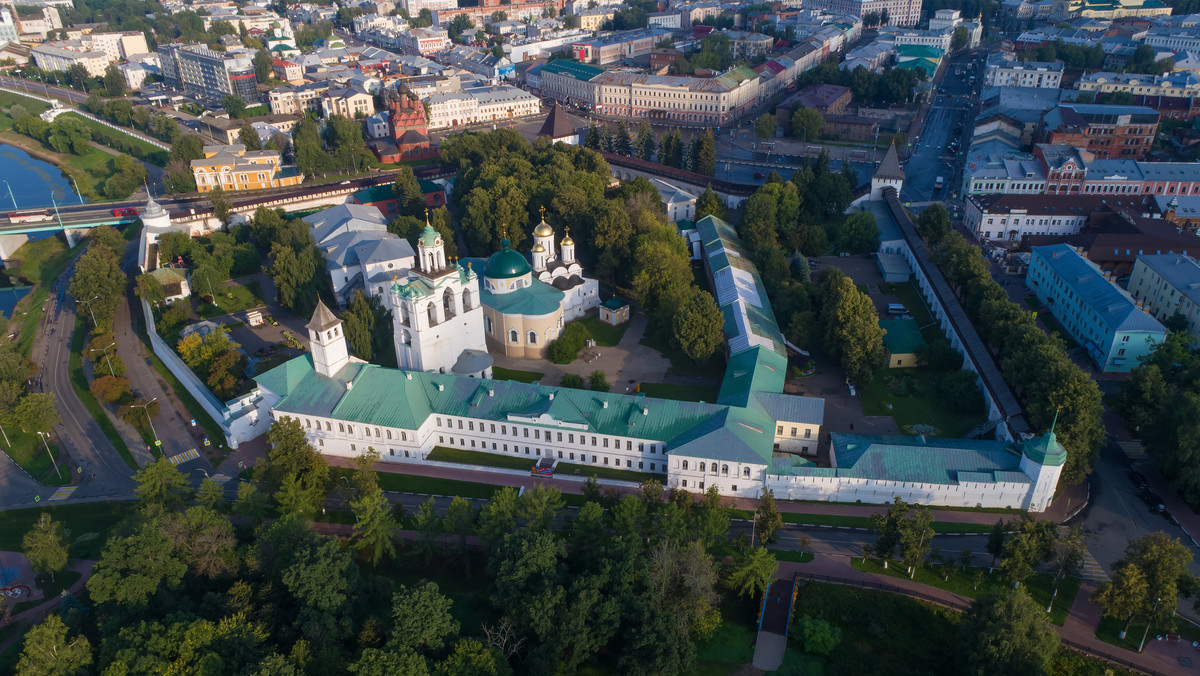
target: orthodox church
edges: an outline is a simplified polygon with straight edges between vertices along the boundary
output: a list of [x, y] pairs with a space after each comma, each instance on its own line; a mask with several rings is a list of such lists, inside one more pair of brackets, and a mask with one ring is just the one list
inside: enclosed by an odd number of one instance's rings
[[483, 268], [484, 281], [481, 296], [484, 309], [483, 327], [488, 349], [507, 356], [537, 358], [544, 356], [547, 344], [559, 335], [566, 323], [583, 317], [589, 311], [599, 306], [598, 280], [584, 277], [581, 265], [575, 258], [575, 244], [568, 232], [556, 246], [554, 229], [545, 221], [543, 209], [542, 219], [534, 231], [534, 243], [528, 258], [512, 248], [507, 238], [502, 241], [501, 249], [487, 259], [469, 261], [468, 266], [478, 264]]

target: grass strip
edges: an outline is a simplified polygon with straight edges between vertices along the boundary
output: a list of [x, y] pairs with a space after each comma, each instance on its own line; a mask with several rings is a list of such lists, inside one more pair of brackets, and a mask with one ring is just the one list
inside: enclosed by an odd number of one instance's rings
[[796, 563], [806, 563], [811, 562], [814, 558], [814, 553], [806, 551], [799, 552], [790, 550], [772, 549], [768, 550], [775, 556], [778, 561], [786, 561]]
[[[377, 472], [380, 487], [385, 491], [404, 492], [433, 495], [457, 496], [467, 498], [490, 499], [495, 492], [504, 487], [495, 485], [449, 479], [384, 472]], [[345, 468], [333, 468], [334, 474], [351, 478], [353, 470]]]
[[137, 470], [138, 466], [129, 449], [98, 401], [92, 396], [82, 366], [81, 354], [87, 331], [83, 319], [77, 315], [72, 337], [68, 368], [69, 378], [77, 396], [99, 426], [102, 432], [130, 468]]
[[498, 454], [449, 448], [437, 446], [430, 453], [427, 459], [443, 462], [486, 466], [529, 471], [539, 458], [530, 459], [522, 457], [502, 455]]
[[[851, 528], [874, 529], [874, 521], [872, 517], [864, 516], [849, 516], [825, 514], [813, 514], [786, 512], [781, 512], [784, 523]], [[935, 522], [931, 525], [936, 533], [968, 533], [985, 532], [989, 530], [988, 526], [971, 523], [947, 522]]]
[[591, 336], [599, 347], [612, 347], [618, 345], [629, 326], [629, 322], [614, 326], [601, 321], [596, 317], [589, 316], [579, 320], [588, 330]]
[[662, 482], [665, 477], [661, 474], [618, 469], [609, 467], [559, 462], [555, 468], [555, 475], [578, 475], [584, 477], [595, 476], [599, 479], [622, 480], [640, 483], [649, 480], [655, 480]]
[[[97, 559], [102, 549], [108, 532], [125, 517], [128, 512], [136, 507], [136, 502], [90, 502], [5, 511], [0, 519], [0, 551], [23, 551], [23, 536], [33, 527], [42, 513], [49, 513], [55, 522], [62, 522], [69, 531], [72, 542], [70, 556], [77, 559]], [[96, 537], [81, 537], [95, 533]]]
[[524, 383], [531, 383], [540, 381], [543, 377], [544, 373], [538, 372], [509, 369], [498, 367], [493, 367], [493, 379], [498, 380], [507, 380]]

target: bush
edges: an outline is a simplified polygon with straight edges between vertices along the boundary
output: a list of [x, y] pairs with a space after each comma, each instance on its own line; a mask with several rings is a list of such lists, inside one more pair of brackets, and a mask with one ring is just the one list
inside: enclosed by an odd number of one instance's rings
[[547, 358], [558, 364], [567, 364], [576, 359], [580, 350], [584, 348], [591, 335], [587, 328], [581, 322], [574, 322], [566, 326], [560, 336], [547, 345]]
[[841, 635], [841, 629], [822, 619], [814, 618], [808, 615], [803, 615], [796, 624], [795, 633], [799, 635], [804, 649], [808, 653], [820, 655], [829, 655], [839, 643]]
[[582, 377], [575, 374], [568, 373], [563, 375], [560, 384], [561, 387], [576, 389], [584, 389], [584, 382]]
[[953, 413], [964, 414], [978, 413], [984, 410], [985, 401], [978, 382], [978, 376], [973, 372], [965, 369], [940, 375], [937, 382], [937, 390], [946, 408]]
[[610, 391], [610, 386], [603, 371], [596, 370], [589, 377], [590, 390], [597, 391], [606, 392]]

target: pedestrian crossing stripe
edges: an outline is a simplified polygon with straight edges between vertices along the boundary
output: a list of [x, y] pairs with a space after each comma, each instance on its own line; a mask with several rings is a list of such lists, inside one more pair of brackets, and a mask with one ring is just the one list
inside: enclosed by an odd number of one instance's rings
[[56, 489], [52, 495], [47, 499], [50, 501], [56, 501], [68, 499], [78, 487], [76, 486], [63, 486]]
[[219, 485], [223, 485], [229, 481], [233, 478], [225, 474], [218, 473], [210, 477], [212, 481]]
[[[1110, 580], [1109, 574], [1085, 546], [1080, 567], [1080, 577], [1085, 580], [1098, 581], [1105, 581]], [[1063, 525], [1059, 525], [1058, 528], [1060, 535], [1065, 535], [1070, 531], [1070, 527]]]
[[174, 465], [178, 465], [191, 460], [199, 458], [198, 452], [194, 449], [189, 449], [189, 450], [178, 454], [168, 459]]

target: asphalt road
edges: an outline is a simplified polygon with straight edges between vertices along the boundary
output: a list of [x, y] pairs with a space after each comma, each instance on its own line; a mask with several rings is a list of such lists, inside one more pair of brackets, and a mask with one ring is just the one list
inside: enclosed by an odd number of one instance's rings
[[[971, 137], [977, 88], [970, 81], [970, 76], [976, 73], [976, 84], [982, 80], [982, 56], [978, 62], [970, 62], [970, 52], [953, 56], [942, 82], [937, 85], [931, 106], [920, 134], [910, 140], [912, 154], [905, 165], [906, 178], [902, 190], [902, 200], [914, 202], [924, 202], [932, 200], [945, 200], [958, 193], [961, 182], [960, 158], [964, 156]], [[939, 176], [943, 178], [943, 188], [936, 188], [936, 181]], [[951, 149], [952, 141], [958, 141], [958, 149]], [[962, 76], [954, 75], [957, 68], [962, 70]]]

